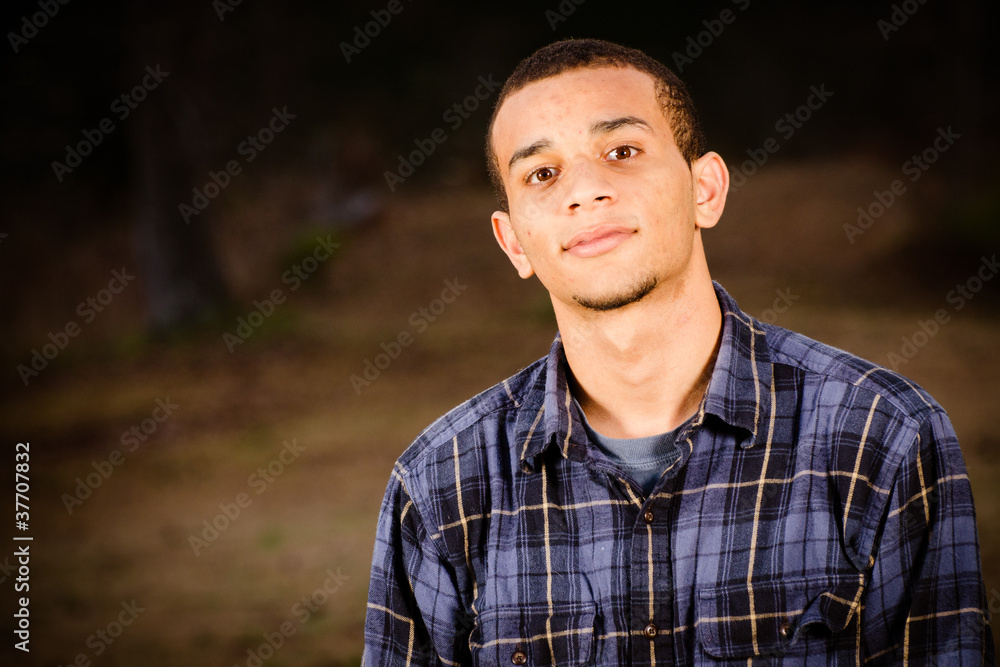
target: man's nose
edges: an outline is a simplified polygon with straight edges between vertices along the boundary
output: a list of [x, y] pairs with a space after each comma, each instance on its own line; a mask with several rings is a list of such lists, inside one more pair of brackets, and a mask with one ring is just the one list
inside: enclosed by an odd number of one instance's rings
[[613, 202], [617, 196], [615, 188], [602, 167], [589, 160], [578, 160], [570, 165], [565, 177], [569, 181], [564, 202], [564, 206], [570, 211], [587, 210], [601, 202], [607, 204]]

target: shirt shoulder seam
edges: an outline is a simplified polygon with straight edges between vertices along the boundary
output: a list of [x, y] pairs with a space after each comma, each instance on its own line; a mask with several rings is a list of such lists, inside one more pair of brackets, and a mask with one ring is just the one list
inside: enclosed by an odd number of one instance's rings
[[[820, 349], [810, 348], [830, 359], [833, 367], [819, 368], [798, 356], [792, 356], [780, 348], [768, 346], [772, 362], [794, 368], [832, 380], [855, 386], [873, 395], [878, 395], [896, 408], [903, 416], [921, 426], [935, 412], [945, 413], [944, 409], [923, 389], [899, 373], [853, 354], [788, 330], [782, 330], [793, 336], [800, 338], [804, 344], [819, 345]], [[906, 387], [894, 386], [887, 381], [876, 379], [886, 373], [894, 384], [902, 382]], [[848, 374], [844, 368], [849, 360], [855, 361], [860, 368], [849, 367], [853, 372]], [[772, 325], [772, 329], [781, 329]]]
[[[395, 466], [408, 477], [411, 470], [422, 465], [433, 453], [448, 445], [457, 437], [461, 442], [465, 440], [462, 436], [471, 429], [501, 412], [512, 409], [516, 410], [523, 409], [526, 404], [521, 390], [517, 387], [521, 400], [514, 396], [510, 386], [517, 384], [533, 383], [533, 377], [538, 372], [539, 366], [545, 362], [544, 358], [533, 363], [509, 378], [496, 384], [453, 408], [426, 427], [398, 458]], [[456, 420], [449, 422], [449, 417], [458, 415]]]

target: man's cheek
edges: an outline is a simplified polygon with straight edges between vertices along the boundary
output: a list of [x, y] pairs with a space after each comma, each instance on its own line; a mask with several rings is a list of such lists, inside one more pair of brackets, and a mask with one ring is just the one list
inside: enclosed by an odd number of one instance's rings
[[534, 199], [528, 198], [523, 198], [518, 202], [516, 211], [519, 220], [529, 224], [535, 221], [539, 216], [541, 212], [540, 206]]

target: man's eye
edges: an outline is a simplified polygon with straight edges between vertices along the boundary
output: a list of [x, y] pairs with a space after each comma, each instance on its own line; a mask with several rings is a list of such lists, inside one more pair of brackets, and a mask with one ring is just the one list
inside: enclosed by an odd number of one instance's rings
[[612, 161], [625, 160], [632, 158], [639, 154], [639, 149], [633, 146], [627, 145], [623, 145], [615, 148], [607, 155]]
[[555, 170], [548, 167], [544, 167], [537, 169], [529, 174], [526, 180], [529, 183], [539, 183], [548, 181], [555, 176]]

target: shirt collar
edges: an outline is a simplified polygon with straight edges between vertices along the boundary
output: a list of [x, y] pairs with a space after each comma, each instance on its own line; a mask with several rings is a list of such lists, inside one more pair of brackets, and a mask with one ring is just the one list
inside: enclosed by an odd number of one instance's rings
[[713, 282], [723, 315], [723, 333], [718, 355], [702, 407], [706, 413], [715, 415], [726, 423], [750, 432], [755, 437], [743, 441], [743, 447], [752, 447], [771, 411], [772, 391], [772, 365], [765, 333], [759, 322], [740, 310], [735, 300], [717, 283]]
[[[752, 447], [764, 421], [770, 413], [772, 370], [765, 333], [758, 322], [740, 310], [734, 299], [717, 283], [713, 283], [723, 316], [723, 329], [718, 355], [706, 393], [694, 425], [701, 425], [705, 414], [713, 415], [730, 425], [748, 432], [752, 436], [741, 441], [742, 447]], [[567, 364], [561, 338], [557, 333], [543, 369], [523, 405], [516, 422], [515, 431], [523, 465], [533, 468], [536, 457], [549, 447], [557, 447], [565, 459], [580, 460], [586, 458], [589, 445], [581, 419], [571, 395], [566, 377]]]

